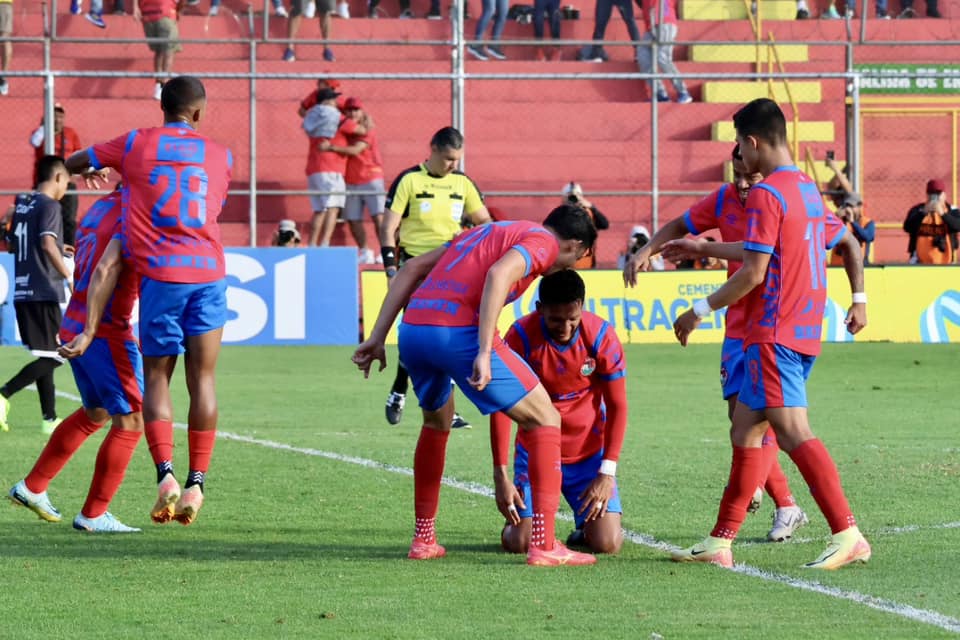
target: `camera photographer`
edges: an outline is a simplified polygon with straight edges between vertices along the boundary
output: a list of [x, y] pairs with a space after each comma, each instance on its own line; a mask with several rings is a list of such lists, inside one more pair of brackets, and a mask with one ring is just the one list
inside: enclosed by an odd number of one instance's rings
[[[863, 200], [857, 192], [851, 192], [845, 196], [838, 209], [836, 215], [847, 227], [860, 244], [864, 265], [869, 265], [869, 252], [871, 245], [875, 238], [875, 223], [863, 213]], [[843, 266], [843, 247], [839, 245], [832, 250], [829, 262], [829, 266]]]
[[954, 264], [957, 245], [957, 234], [960, 230], [960, 212], [946, 201], [944, 182], [938, 179], [930, 179], [926, 186], [927, 200], [912, 207], [908, 213], [902, 227], [909, 235], [908, 251], [910, 264]]
[[823, 194], [827, 196], [838, 209], [843, 206], [843, 202], [847, 196], [855, 191], [849, 179], [850, 175], [850, 170], [849, 165], [845, 165], [841, 171], [835, 159], [835, 152], [831, 150], [826, 152], [825, 165], [835, 174], [827, 184]]
[[294, 248], [299, 247], [301, 241], [301, 237], [296, 227], [296, 223], [288, 219], [284, 219], [279, 222], [278, 227], [274, 234], [272, 245], [276, 247], [285, 247]]
[[[589, 201], [583, 195], [582, 187], [574, 181], [571, 181], [562, 188], [562, 195], [564, 203], [568, 203], [579, 207], [585, 210], [589, 215], [597, 231], [609, 229], [609, 220]], [[597, 246], [595, 243], [593, 250], [589, 251], [579, 260], [574, 265], [574, 269], [587, 269], [596, 267], [596, 254]]]
[[[621, 253], [618, 259], [618, 269], [622, 271], [626, 268], [628, 259], [650, 242], [651, 237], [647, 228], [642, 225], [636, 225], [632, 229], [630, 238], [628, 240], [625, 252]], [[649, 269], [653, 271], [665, 271], [664, 263], [661, 255], [659, 253], [649, 258]]]

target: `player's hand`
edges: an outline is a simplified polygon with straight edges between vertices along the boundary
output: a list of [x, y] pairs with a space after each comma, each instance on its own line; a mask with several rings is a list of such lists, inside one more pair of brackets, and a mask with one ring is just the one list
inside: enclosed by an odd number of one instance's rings
[[330, 141], [325, 139], [318, 143], [318, 147], [320, 151], [327, 151], [331, 149], [332, 145]]
[[645, 272], [650, 270], [650, 251], [641, 249], [635, 253], [628, 255], [623, 272], [623, 278], [625, 286], [635, 287], [637, 283], [637, 274], [641, 271]]
[[365, 379], [369, 377], [370, 369], [374, 361], [379, 361], [380, 365], [378, 371], [383, 371], [387, 366], [384, 343], [380, 341], [374, 341], [369, 339], [358, 346], [351, 359], [364, 374]]
[[92, 341], [92, 337], [85, 333], [81, 333], [67, 343], [59, 347], [57, 351], [60, 356], [66, 359], [74, 359], [83, 355]]
[[473, 375], [468, 379], [468, 383], [480, 392], [488, 385], [492, 378], [491, 371], [491, 356], [489, 352], [479, 352], [473, 363]]
[[83, 173], [81, 176], [87, 188], [93, 190], [97, 190], [104, 184], [105, 184], [109, 176], [110, 170], [107, 166], [105, 168], [98, 170], [89, 170]]
[[63, 253], [64, 257], [69, 258], [73, 258], [75, 254], [75, 246], [68, 244], [63, 244]]
[[614, 477], [604, 474], [598, 474], [588, 487], [578, 496], [582, 503], [577, 515], [585, 515], [585, 521], [588, 522], [604, 516], [610, 499], [613, 495], [615, 484]]
[[498, 509], [509, 524], [516, 526], [520, 524], [521, 520], [519, 514], [519, 510], [524, 510], [526, 507], [520, 492], [507, 476], [498, 476], [495, 482], [495, 498]]
[[701, 243], [696, 240], [685, 238], [668, 241], [663, 245], [661, 253], [664, 259], [673, 262], [688, 260], [695, 260], [702, 257], [701, 248]]
[[682, 346], [686, 346], [688, 341], [689, 335], [700, 325], [701, 319], [697, 317], [691, 308], [680, 315], [674, 323], [674, 327], [675, 335]]
[[866, 305], [862, 303], [856, 303], [851, 305], [846, 316], [845, 324], [849, 333], [854, 335], [863, 329], [867, 325]]

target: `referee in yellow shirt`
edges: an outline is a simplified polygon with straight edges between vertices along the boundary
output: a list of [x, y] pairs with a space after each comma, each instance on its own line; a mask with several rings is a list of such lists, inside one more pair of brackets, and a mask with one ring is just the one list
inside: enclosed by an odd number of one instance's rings
[[[404, 261], [436, 249], [449, 241], [461, 231], [462, 227], [483, 224], [491, 220], [480, 192], [470, 178], [457, 169], [462, 156], [464, 139], [461, 133], [453, 127], [445, 127], [434, 134], [430, 142], [431, 152], [426, 161], [404, 171], [393, 181], [386, 198], [386, 209], [381, 230], [382, 257], [388, 280], [392, 278]], [[386, 417], [389, 423], [395, 425], [401, 420], [408, 386], [407, 370], [399, 363], [396, 377], [386, 403]], [[462, 428], [471, 426], [458, 414], [454, 414], [452, 428]]]

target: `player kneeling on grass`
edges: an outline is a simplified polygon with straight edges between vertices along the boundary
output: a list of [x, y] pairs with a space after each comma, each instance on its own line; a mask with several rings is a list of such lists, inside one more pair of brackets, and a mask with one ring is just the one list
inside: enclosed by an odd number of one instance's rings
[[[51, 503], [46, 492], [48, 486], [88, 437], [98, 430], [112, 417], [112, 428], [100, 447], [87, 500], [73, 523], [75, 529], [100, 533], [132, 533], [141, 530], [123, 524], [108, 511], [108, 506], [123, 480], [127, 468], [144, 430], [142, 415], [143, 377], [142, 358], [131, 328], [132, 310], [137, 297], [138, 274], [132, 268], [124, 267], [115, 288], [98, 288], [109, 301], [101, 300], [98, 308], [107, 310], [92, 342], [84, 354], [69, 361], [84, 405], [56, 427], [30, 473], [9, 490], [10, 500], [33, 510], [42, 520], [59, 523], [61, 515]], [[119, 252], [119, 241], [111, 238], [120, 231], [121, 193], [119, 189], [96, 202], [78, 223], [76, 242], [75, 288], [60, 328], [60, 340], [70, 341], [83, 331], [87, 317], [88, 295], [95, 287], [90, 286], [96, 277], [95, 269], [108, 247]]]
[[[537, 310], [516, 321], [505, 335], [504, 342], [527, 362], [537, 374], [561, 416], [562, 493], [574, 512], [576, 529], [567, 540], [568, 545], [585, 546], [597, 553], [617, 553], [622, 546], [621, 507], [615, 475], [626, 428], [627, 406], [625, 383], [626, 365], [622, 346], [613, 328], [599, 316], [584, 310], [585, 284], [576, 271], [566, 270], [544, 276], [540, 283]], [[515, 451], [513, 484], [506, 472], [511, 421], [503, 412], [491, 415], [491, 438], [497, 506], [507, 520], [501, 535], [503, 548], [513, 553], [526, 553], [530, 542], [533, 516], [528, 468], [527, 435], [522, 429], [518, 431]]]

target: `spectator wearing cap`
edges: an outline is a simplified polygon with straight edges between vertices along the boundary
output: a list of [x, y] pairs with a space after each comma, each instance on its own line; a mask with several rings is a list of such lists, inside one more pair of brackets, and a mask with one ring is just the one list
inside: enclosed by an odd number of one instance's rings
[[133, 15], [135, 20], [142, 22], [145, 36], [153, 41], [148, 41], [148, 46], [154, 55], [154, 68], [155, 76], [154, 99], [160, 100], [164, 79], [170, 76], [173, 69], [175, 54], [182, 50], [179, 41], [178, 23], [180, 3], [176, 0], [136, 0], [133, 4]]
[[[859, 193], [851, 192], [846, 195], [837, 211], [837, 216], [847, 227], [860, 244], [864, 266], [870, 264], [869, 255], [870, 249], [875, 237], [875, 223], [863, 212], [863, 202]], [[832, 251], [829, 262], [829, 266], [840, 266], [844, 265], [842, 246], [838, 245]]]
[[[609, 221], [600, 210], [584, 197], [582, 188], [578, 183], [571, 181], [564, 186], [561, 193], [565, 203], [577, 206], [585, 210], [589, 215], [597, 230], [605, 230], [609, 228]], [[596, 249], [597, 245], [595, 244], [592, 250], [587, 252], [582, 258], [575, 263], [574, 269], [583, 269], [594, 268], [596, 265]]]
[[344, 112], [346, 117], [360, 124], [364, 131], [347, 136], [349, 143], [345, 146], [340, 146], [330, 143], [324, 145], [325, 149], [346, 157], [346, 170], [344, 176], [347, 193], [343, 215], [359, 248], [359, 259], [362, 264], [374, 264], [379, 256], [369, 247], [366, 231], [363, 222], [364, 208], [368, 211], [374, 223], [378, 239], [380, 235], [385, 205], [385, 190], [383, 165], [377, 141], [376, 133], [360, 100], [354, 97], [348, 97], [344, 103]]
[[[54, 141], [53, 155], [65, 158], [82, 149], [80, 138], [74, 129], [65, 125], [65, 109], [61, 103], [55, 103], [54, 108], [53, 137]], [[60, 200], [63, 223], [63, 242], [71, 254], [74, 242], [78, 204], [75, 184], [68, 182], [66, 195]], [[33, 147], [35, 152], [35, 159], [33, 177], [33, 186], [37, 185], [37, 164], [45, 155], [45, 139], [46, 131], [42, 118], [39, 125], [30, 136], [30, 143]]]
[[285, 219], [280, 221], [273, 237], [272, 245], [276, 247], [281, 247], [294, 248], [299, 246], [301, 242], [301, 237], [294, 220]]
[[[651, 236], [648, 229], [643, 225], [637, 225], [632, 228], [630, 237], [628, 239], [625, 252], [621, 253], [618, 259], [618, 269], [622, 271], [626, 268], [627, 261], [630, 256], [640, 251], [640, 249], [650, 242]], [[662, 256], [658, 253], [649, 258], [650, 271], [663, 271], [665, 267]]]
[[903, 224], [903, 230], [909, 234], [908, 252], [910, 264], [950, 264], [954, 262], [957, 248], [957, 234], [960, 230], [960, 212], [946, 201], [944, 182], [938, 179], [932, 179], [927, 182], [926, 188], [927, 200], [912, 207], [908, 213]]
[[335, 61], [335, 57], [332, 51], [326, 44], [330, 37], [331, 17], [336, 11], [336, 0], [292, 0], [287, 27], [287, 46], [282, 57], [283, 61], [291, 62], [296, 60], [294, 40], [299, 30], [301, 24], [305, 6], [309, 3], [314, 5], [318, 14], [322, 39], [325, 43], [323, 50], [323, 59], [329, 62]]
[[344, 176], [346, 169], [347, 156], [331, 151], [330, 146], [348, 147], [348, 136], [367, 134], [365, 126], [355, 120], [338, 115], [336, 126], [330, 127], [324, 118], [317, 117], [318, 123], [316, 130], [308, 126], [314, 113], [323, 114], [335, 111], [339, 93], [329, 88], [320, 91], [317, 96], [317, 104], [308, 111], [304, 119], [304, 128], [307, 133], [309, 142], [306, 172], [309, 189], [320, 193], [310, 194], [313, 216], [309, 246], [328, 246], [334, 230], [340, 210], [344, 207], [346, 192]]
[[[320, 92], [328, 88], [341, 93], [341, 84], [339, 80], [328, 76], [322, 76], [317, 79], [317, 87], [299, 103], [298, 114], [302, 119], [312, 106], [317, 105], [317, 98]], [[338, 98], [337, 106], [343, 111], [343, 97]]]

